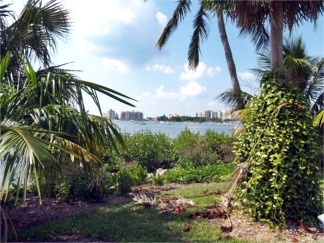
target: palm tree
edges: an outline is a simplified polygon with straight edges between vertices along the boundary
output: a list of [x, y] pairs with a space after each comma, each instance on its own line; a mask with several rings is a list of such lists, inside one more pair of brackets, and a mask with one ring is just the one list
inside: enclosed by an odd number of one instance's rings
[[[319, 14], [323, 13], [324, 7], [323, 2], [315, 0], [309, 1], [250, 1], [242, 0], [236, 1], [232, 0], [228, 1], [206, 1], [208, 0], [202, 2], [211, 10], [216, 12], [225, 11], [226, 16], [230, 17], [241, 28], [242, 32], [252, 34], [253, 40], [256, 44], [256, 47], [259, 48], [267, 44], [270, 37], [270, 52], [271, 56], [270, 65], [271, 70], [276, 71], [283, 69], [283, 31], [285, 26], [291, 31], [294, 26], [298, 25], [304, 21], [313, 21], [315, 24]], [[270, 29], [270, 35], [268, 34], [266, 21], [269, 21]]]
[[[285, 77], [288, 83], [299, 88], [300, 92], [303, 93], [309, 104], [310, 110], [315, 117], [323, 108], [323, 99], [324, 93], [323, 89], [324, 77], [324, 58], [312, 57], [307, 54], [306, 46], [301, 37], [296, 38], [298, 39], [290, 38], [285, 38], [284, 41], [283, 51], [284, 71]], [[260, 79], [270, 71], [270, 55], [269, 49], [258, 53], [258, 62], [259, 68], [251, 69]], [[231, 107], [235, 107], [237, 101], [232, 89], [222, 93], [217, 97], [225, 104]], [[244, 108], [253, 97], [253, 95], [243, 92], [242, 93]]]
[[[209, 27], [206, 20], [209, 18], [208, 11], [208, 6], [203, 4], [202, 0], [200, 7], [194, 19], [193, 24], [194, 30], [188, 50], [188, 63], [190, 68], [195, 69], [199, 65], [200, 47], [201, 40], [208, 37], [208, 31]], [[237, 101], [236, 104], [236, 109], [239, 109], [243, 107], [242, 94], [240, 86], [237, 75], [236, 68], [234, 60], [228, 39], [222, 12], [209, 13], [216, 16], [218, 21], [218, 28], [225, 55], [230, 76], [233, 90], [233, 94], [235, 95]], [[191, 0], [180, 0], [174, 12], [172, 17], [167, 24], [158, 40], [157, 44], [160, 49], [163, 48], [173, 32], [178, 26], [180, 21], [183, 20], [186, 15], [190, 10], [191, 4]]]
[[[301, 36], [296, 39], [290, 38], [284, 38], [283, 53], [283, 66], [286, 82], [298, 88], [308, 101], [311, 113], [315, 116], [324, 108], [323, 101], [324, 93], [323, 89], [324, 81], [324, 58], [312, 57], [307, 54], [306, 46], [303, 42]], [[251, 70], [260, 78], [270, 71], [270, 55], [268, 50], [262, 53], [258, 53], [258, 60], [260, 68]]]
[[[16, 89], [12, 81], [4, 75], [10, 63], [10, 57], [8, 53], [0, 64], [0, 87], [1, 95], [0, 102], [1, 108], [0, 143], [1, 147], [0, 156], [1, 166], [0, 173], [4, 173], [3, 181], [0, 182], [2, 186], [1, 194], [4, 189], [9, 187], [18, 173], [18, 181], [27, 180], [30, 172], [30, 166], [36, 166], [35, 174], [43, 171], [54, 174], [60, 170], [51, 170], [57, 158], [63, 159], [66, 154], [72, 155], [72, 160], [77, 161], [85, 166], [99, 164], [104, 153], [108, 148], [116, 148], [115, 139], [122, 141], [118, 128], [112, 121], [101, 116], [87, 114], [83, 101], [83, 92], [89, 94], [96, 104], [101, 114], [100, 106], [97, 95], [98, 91], [128, 105], [134, 106], [126, 100], [131, 98], [109, 88], [79, 79], [64, 70], [54, 67], [35, 72], [29, 63], [25, 65], [25, 72], [24, 89]], [[18, 183], [18, 190], [22, 184]]]
[[[283, 225], [286, 219], [296, 219], [309, 220], [318, 214], [320, 198], [318, 184], [313, 178], [317, 167], [315, 158], [316, 150], [315, 139], [316, 135], [311, 125], [311, 114], [307, 110], [305, 99], [301, 94], [300, 89], [295, 89], [287, 79], [284, 70], [283, 45], [283, 31], [286, 26], [291, 31], [294, 26], [306, 21], [315, 22], [324, 9], [323, 1], [246, 1], [242, 0], [236, 1], [204, 1], [204, 5], [214, 12], [225, 11], [225, 15], [231, 18], [241, 29], [243, 33], [251, 33], [257, 48], [268, 42], [267, 33], [267, 26], [270, 25], [270, 71], [260, 79], [261, 93], [249, 103], [250, 111], [244, 125], [244, 129], [237, 145], [236, 162], [240, 164], [237, 178], [242, 178], [246, 172], [248, 173], [244, 182], [243, 193], [248, 210], [255, 219], [262, 219], [273, 225]], [[235, 180], [229, 192], [234, 192], [238, 180]], [[307, 172], [304, 166], [307, 160]], [[298, 189], [295, 185], [301, 185]]]
[[[66, 38], [70, 30], [71, 24], [69, 18], [69, 13], [58, 0], [51, 0], [43, 5], [41, 0], [28, 0], [19, 16], [17, 17], [7, 8], [11, 5], [4, 5], [0, 6], [1, 11], [0, 14], [0, 56], [1, 58], [5, 56], [7, 52], [10, 52], [12, 56], [9, 71], [17, 77], [19, 72], [22, 72], [21, 68], [24, 61], [24, 59], [39, 61], [45, 68], [52, 64], [52, 53], [57, 49], [57, 38]], [[13, 17], [13, 23], [6, 21], [8, 17]]]

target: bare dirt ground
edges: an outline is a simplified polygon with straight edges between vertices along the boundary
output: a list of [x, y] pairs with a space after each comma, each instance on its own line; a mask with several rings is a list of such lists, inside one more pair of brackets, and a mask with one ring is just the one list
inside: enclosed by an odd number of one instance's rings
[[[18, 229], [31, 228], [55, 220], [59, 220], [67, 218], [84, 211], [88, 210], [92, 210], [102, 206], [107, 206], [130, 200], [131, 196], [120, 196], [110, 195], [101, 203], [90, 203], [82, 201], [78, 201], [70, 203], [60, 203], [53, 199], [45, 199], [40, 206], [38, 202], [38, 198], [34, 196], [27, 198], [25, 204], [19, 206], [10, 212], [10, 216], [17, 230]], [[304, 228], [292, 223], [289, 225], [288, 229], [282, 230], [271, 229], [271, 228], [264, 224], [252, 221], [248, 216], [239, 211], [234, 210], [231, 214], [230, 217], [232, 224], [232, 231], [224, 236], [224, 241], [226, 238], [237, 237], [243, 239], [250, 240], [254, 242], [324, 242], [324, 233], [318, 233], [318, 229], [314, 228]], [[160, 191], [173, 189], [182, 186], [178, 184], [172, 184], [167, 186], [157, 187], [146, 187], [134, 188], [135, 191], [140, 191], [144, 193], [155, 193]], [[94, 240], [87, 238], [81, 238], [78, 236], [61, 236], [51, 239], [51, 241], [80, 242], [98, 242], [98, 240]], [[216, 227], [220, 227], [225, 225], [229, 225], [229, 219], [213, 219], [208, 222], [215, 224]], [[314, 232], [306, 232], [309, 230]]]

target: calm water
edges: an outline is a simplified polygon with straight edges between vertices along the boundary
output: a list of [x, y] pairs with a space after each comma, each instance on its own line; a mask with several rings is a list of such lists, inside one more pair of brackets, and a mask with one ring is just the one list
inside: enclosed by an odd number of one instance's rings
[[171, 138], [176, 138], [180, 133], [180, 132], [186, 128], [191, 130], [193, 132], [203, 134], [208, 130], [213, 130], [219, 133], [223, 133], [228, 134], [232, 132], [236, 128], [241, 125], [233, 124], [209, 123], [208, 122], [204, 123], [184, 122], [166, 122], [146, 121], [142, 124], [137, 122], [116, 120], [115, 123], [120, 127], [122, 131], [127, 132], [132, 134], [141, 131], [149, 130], [154, 133], [163, 133], [167, 135]]

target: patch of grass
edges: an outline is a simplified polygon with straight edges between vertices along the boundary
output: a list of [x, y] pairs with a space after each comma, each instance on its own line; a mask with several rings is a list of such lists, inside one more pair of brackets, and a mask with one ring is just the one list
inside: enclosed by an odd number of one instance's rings
[[203, 194], [203, 191], [207, 190], [207, 189], [211, 191], [216, 191], [218, 190], [225, 191], [227, 190], [229, 186], [229, 182], [224, 182], [220, 183], [202, 183], [186, 185], [180, 188], [162, 193], [162, 195], [179, 195], [187, 199], [190, 199], [195, 202], [197, 208], [198, 207], [204, 207], [209, 206], [215, 204], [220, 197], [221, 196], [211, 195], [207, 195]]
[[190, 183], [213, 182], [217, 182], [229, 180], [232, 173], [235, 169], [235, 165], [231, 164], [218, 164], [214, 165], [211, 165], [195, 167], [184, 168], [180, 167], [176, 167], [167, 171], [162, 177], [168, 182], [184, 183], [186, 184]]
[[[19, 232], [20, 240], [45, 241], [49, 241], [55, 237], [62, 235], [69, 235], [80, 236], [89, 239], [104, 241], [133, 242], [219, 242], [223, 234], [216, 226], [204, 220], [196, 219], [191, 219], [187, 216], [195, 211], [198, 211], [208, 205], [214, 205], [216, 195], [204, 195], [202, 191], [208, 189], [211, 191], [219, 190], [223, 190], [228, 187], [228, 183], [212, 183], [210, 184], [197, 184], [185, 186], [181, 188], [167, 192], [162, 193], [161, 195], [179, 195], [185, 198], [193, 200], [196, 204], [196, 207], [188, 208], [186, 212], [177, 214], [173, 213], [165, 214], [160, 214], [158, 209], [152, 208], [146, 208], [140, 205], [135, 205], [132, 201], [105, 207], [101, 207], [92, 211], [82, 213], [68, 219], [54, 222]], [[185, 224], [190, 224], [190, 232], [183, 231]], [[245, 242], [238, 239], [230, 239], [225, 242]]]

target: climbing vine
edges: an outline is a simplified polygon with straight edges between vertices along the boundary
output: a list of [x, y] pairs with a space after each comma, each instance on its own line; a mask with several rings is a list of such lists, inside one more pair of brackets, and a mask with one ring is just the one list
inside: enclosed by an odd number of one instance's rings
[[302, 94], [293, 88], [280, 86], [272, 79], [265, 76], [261, 81], [261, 94], [252, 100], [248, 106], [249, 114], [245, 121], [244, 128], [239, 141], [236, 145], [236, 163], [248, 162], [249, 168], [247, 176], [242, 184], [241, 195], [250, 213], [255, 219], [268, 222], [273, 226], [283, 226], [287, 219], [308, 221], [313, 219], [320, 214], [320, 203], [322, 199], [319, 190], [319, 185], [314, 175], [317, 170], [316, 153], [316, 134], [312, 125], [312, 117]]

